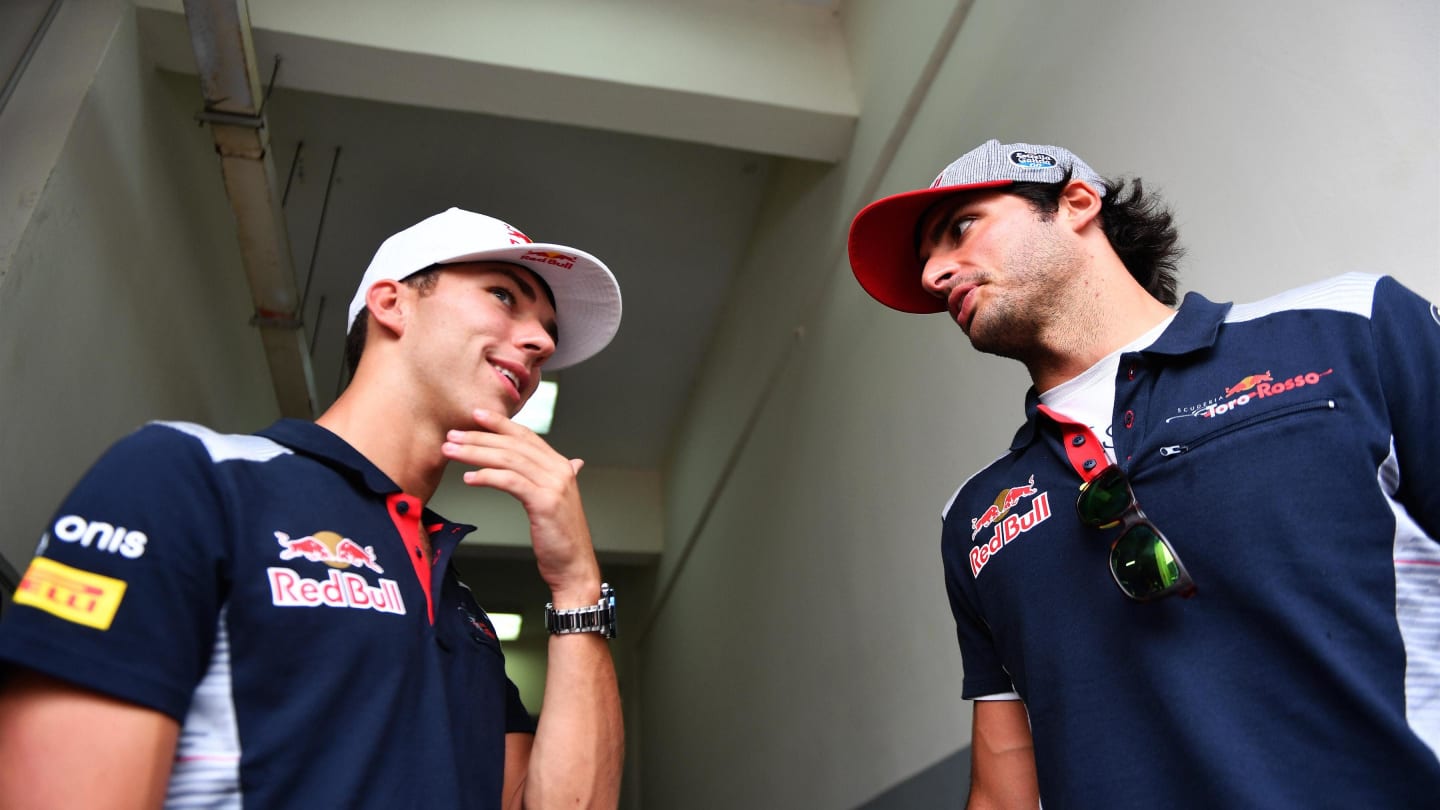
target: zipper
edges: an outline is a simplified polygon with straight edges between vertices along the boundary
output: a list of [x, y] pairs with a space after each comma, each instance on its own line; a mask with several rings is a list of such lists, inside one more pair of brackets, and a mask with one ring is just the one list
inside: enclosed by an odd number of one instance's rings
[[1335, 410], [1336, 404], [1332, 398], [1323, 400], [1316, 400], [1290, 405], [1239, 421], [1198, 437], [1187, 444], [1178, 444], [1161, 447], [1159, 452], [1162, 457], [1168, 458], [1182, 455], [1211, 440], [1243, 428], [1304, 411], [1322, 409]]

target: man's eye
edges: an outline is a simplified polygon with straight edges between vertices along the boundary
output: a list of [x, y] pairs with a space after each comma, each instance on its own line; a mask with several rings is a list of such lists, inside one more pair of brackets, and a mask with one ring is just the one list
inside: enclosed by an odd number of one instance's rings
[[963, 237], [975, 220], [974, 217], [958, 217], [951, 225], [951, 237], [957, 241]]
[[513, 293], [509, 290], [503, 287], [491, 287], [490, 292], [496, 296], [500, 301], [508, 306], [514, 304], [516, 299]]

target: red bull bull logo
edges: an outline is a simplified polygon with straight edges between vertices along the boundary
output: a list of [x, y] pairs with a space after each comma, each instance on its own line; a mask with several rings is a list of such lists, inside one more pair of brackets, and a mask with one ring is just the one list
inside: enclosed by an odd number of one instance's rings
[[1271, 372], [1267, 371], [1261, 374], [1246, 376], [1236, 384], [1225, 389], [1225, 396], [1229, 397], [1239, 393], [1253, 389], [1258, 384], [1272, 382]]
[[1002, 518], [1023, 498], [1035, 495], [1034, 476], [1031, 475], [1026, 485], [1001, 490], [993, 503], [980, 517], [971, 519], [972, 541], [983, 530]]
[[511, 244], [529, 244], [533, 242], [529, 237], [512, 226], [506, 225], [507, 233]]
[[1042, 492], [1034, 497], [1029, 511], [1022, 515], [1013, 514], [1007, 516], [996, 525], [989, 540], [972, 547], [969, 553], [969, 563], [973, 577], [977, 578], [983, 567], [1010, 543], [1047, 520], [1051, 515], [1047, 492]]
[[293, 569], [276, 566], [267, 569], [273, 604], [282, 607], [339, 607], [373, 610], [380, 612], [405, 615], [405, 608], [398, 583], [390, 579], [380, 579], [377, 585], [347, 568], [368, 569], [377, 574], [385, 573], [377, 561], [373, 546], [363, 546], [351, 539], [329, 531], [323, 531], [297, 538], [276, 530], [274, 535], [280, 547], [278, 558], [283, 561], [304, 559], [310, 562], [321, 563], [332, 568], [325, 579], [308, 578]]
[[522, 255], [519, 260], [543, 263], [565, 269], [571, 269], [578, 257], [560, 252], [533, 250]]
[[358, 567], [367, 568], [378, 574], [383, 574], [384, 570], [378, 563], [372, 546], [362, 546], [352, 540], [331, 532], [325, 531], [299, 538], [293, 538], [285, 532], [277, 531], [273, 533], [281, 547], [279, 558], [285, 561], [302, 558], [312, 562], [321, 562], [336, 568]]

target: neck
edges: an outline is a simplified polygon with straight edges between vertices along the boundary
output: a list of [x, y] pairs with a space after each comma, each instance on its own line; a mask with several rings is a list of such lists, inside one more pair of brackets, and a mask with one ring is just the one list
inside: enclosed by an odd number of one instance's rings
[[1150, 295], [1121, 267], [1113, 282], [1081, 285], [1064, 308], [1064, 313], [1038, 341], [1031, 356], [1020, 358], [1027, 368], [1037, 391], [1042, 393], [1082, 373], [1101, 360], [1152, 329], [1173, 314], [1173, 310]]
[[447, 462], [440, 451], [447, 429], [413, 410], [395, 393], [403, 387], [374, 385], [369, 379], [357, 376], [329, 409], [316, 420], [318, 424], [341, 437], [395, 482], [407, 494], [428, 502], [440, 483]]

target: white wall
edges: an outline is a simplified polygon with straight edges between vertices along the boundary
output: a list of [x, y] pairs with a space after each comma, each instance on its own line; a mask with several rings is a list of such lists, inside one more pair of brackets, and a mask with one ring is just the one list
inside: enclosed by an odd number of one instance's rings
[[[133, 9], [123, 2], [67, 2], [22, 82], [79, 81], [71, 114], [24, 119], [27, 138], [6, 143], [4, 161], [26, 165], [32, 185], [8, 186], [0, 217], [16, 231], [0, 282], [0, 509], [7, 519], [0, 554], [22, 572], [46, 521], [62, 496], [107, 445], [150, 419], [190, 419], [230, 431], [261, 428], [278, 414], [258, 337], [248, 325], [248, 298], [230, 218], [208, 133], [192, 124], [201, 100], [193, 86], [163, 81], [139, 56]], [[6, 117], [25, 111], [6, 107]]]
[[[855, 0], [844, 8], [863, 113], [850, 159], [835, 169], [795, 163], [782, 169], [666, 471], [666, 540], [656, 615], [641, 639], [643, 802], [649, 808], [853, 808], [880, 796], [968, 743], [969, 709], [959, 699], [960, 664], [938, 559], [939, 511], [957, 484], [1002, 452], [1016, 426], [1027, 380], [1019, 365], [974, 353], [946, 318], [903, 316], [870, 301], [853, 281], [842, 249], [848, 221], [867, 198], [927, 184], [947, 162], [988, 137], [1069, 145], [1104, 174], [1139, 175], [1160, 188], [1178, 212], [1189, 253], [1181, 283], [1216, 298], [1245, 300], [1349, 269], [1389, 272], [1434, 299], [1440, 293], [1440, 6], [1428, 1], [1333, 5], [1296, 1], [1192, 3], [1096, 0], [1086, 3], [976, 1], [909, 128], [895, 126], [940, 34], [969, 4]], [[955, 806], [955, 797], [935, 797], [935, 806]], [[899, 135], [892, 162], [884, 144]]]
[[[597, 551], [611, 559], [649, 559], [659, 554], [662, 544], [660, 475], [656, 471], [613, 467], [586, 467], [582, 472], [586, 516]], [[452, 464], [427, 506], [454, 521], [473, 524], [480, 528], [463, 542], [530, 552], [531, 547], [529, 520], [524, 508], [511, 496], [497, 490], [472, 487], [464, 484], [463, 475], [469, 468]]]

